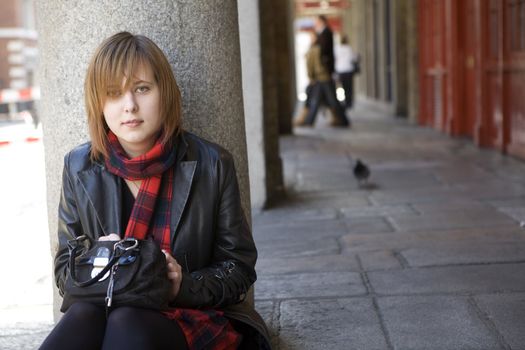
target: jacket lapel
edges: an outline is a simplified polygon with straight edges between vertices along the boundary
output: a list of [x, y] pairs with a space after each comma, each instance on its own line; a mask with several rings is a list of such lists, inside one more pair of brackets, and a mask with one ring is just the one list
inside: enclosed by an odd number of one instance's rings
[[185, 207], [187, 203], [192, 184], [197, 163], [197, 161], [180, 161], [176, 166], [174, 178], [174, 191], [172, 199], [171, 234], [171, 241], [172, 247], [176, 238], [175, 234]]
[[78, 178], [81, 184], [85, 194], [88, 198], [99, 224], [100, 224], [105, 235], [112, 233], [123, 234], [121, 227], [121, 212], [122, 208], [120, 196], [121, 196], [121, 182], [120, 178], [110, 173], [104, 167], [96, 166], [87, 170], [78, 172]]
[[173, 250], [177, 230], [188, 200], [197, 164], [195, 157], [185, 138], [185, 133], [183, 132], [177, 139], [177, 159], [174, 177], [174, 182], [171, 207], [171, 246]]

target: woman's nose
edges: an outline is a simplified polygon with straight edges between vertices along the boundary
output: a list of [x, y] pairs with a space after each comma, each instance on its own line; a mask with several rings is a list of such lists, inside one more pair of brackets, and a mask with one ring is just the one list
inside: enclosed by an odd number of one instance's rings
[[124, 109], [126, 113], [132, 113], [137, 111], [138, 107], [135, 96], [131, 91], [129, 91], [124, 94]]

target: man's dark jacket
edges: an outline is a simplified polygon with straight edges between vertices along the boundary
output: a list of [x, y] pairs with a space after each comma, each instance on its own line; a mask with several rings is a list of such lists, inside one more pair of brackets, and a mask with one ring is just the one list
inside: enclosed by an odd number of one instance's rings
[[[266, 326], [249, 301], [244, 299], [250, 287], [256, 280], [255, 265], [257, 254], [252, 236], [241, 206], [237, 179], [231, 154], [219, 146], [186, 132], [181, 132], [175, 144], [177, 155], [175, 169], [171, 224], [171, 252], [183, 269], [181, 289], [172, 306], [190, 308], [214, 308], [223, 310], [237, 328], [256, 342], [259, 349], [270, 349]], [[64, 157], [63, 184], [59, 208], [58, 239], [58, 249], [55, 259], [55, 277], [58, 288], [62, 294], [67, 270], [68, 253], [67, 241], [84, 234], [96, 240], [101, 236], [113, 233], [123, 234], [126, 228], [121, 226], [122, 205], [120, 195], [124, 183], [121, 178], [110, 173], [102, 162], [91, 162], [90, 157], [90, 142], [76, 147]], [[249, 347], [254, 349], [253, 342]]]
[[333, 46], [333, 34], [329, 27], [325, 26], [321, 33], [319, 35], [319, 43], [321, 50], [321, 61], [325, 66], [330, 74], [334, 73], [335, 69], [334, 44]]

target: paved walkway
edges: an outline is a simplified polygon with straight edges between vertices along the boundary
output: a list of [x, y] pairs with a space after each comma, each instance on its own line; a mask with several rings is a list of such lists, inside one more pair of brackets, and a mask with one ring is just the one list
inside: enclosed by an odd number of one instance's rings
[[[256, 286], [256, 304], [271, 328], [276, 349], [440, 349], [525, 349], [525, 230], [519, 227], [519, 221], [525, 219], [525, 163], [490, 151], [478, 150], [469, 141], [453, 140], [432, 130], [413, 127], [373, 110], [361, 108], [353, 112], [354, 128], [350, 130], [336, 130], [324, 127], [297, 130], [296, 135], [282, 138], [281, 145], [288, 198], [277, 206], [254, 217], [254, 234], [259, 248], [258, 279]], [[50, 319], [51, 305], [42, 302], [41, 306], [3, 307], [0, 311], [0, 349], [36, 349], [52, 326]], [[371, 166], [374, 189], [359, 189], [351, 173], [352, 161], [359, 156]], [[39, 279], [32, 290], [44, 298], [49, 281]], [[14, 297], [5, 287], [4, 294]]]
[[[296, 135], [282, 138], [281, 147], [288, 198], [277, 206], [254, 217], [254, 233], [259, 251], [256, 304], [272, 329], [276, 349], [525, 349], [525, 230], [520, 227], [520, 220], [525, 220], [525, 163], [489, 150], [479, 150], [468, 141], [454, 140], [429, 129], [414, 127], [370, 109], [353, 112], [354, 128], [349, 131], [321, 127], [297, 130]], [[351, 171], [353, 161], [357, 156], [371, 165], [374, 189], [359, 189]]]

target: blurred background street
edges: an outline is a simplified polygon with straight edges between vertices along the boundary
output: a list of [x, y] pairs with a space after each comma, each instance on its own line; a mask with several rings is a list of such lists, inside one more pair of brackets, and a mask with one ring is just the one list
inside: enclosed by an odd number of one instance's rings
[[20, 121], [0, 121], [0, 261], [2, 280], [0, 291], [0, 349], [34, 349], [39, 345], [33, 339], [41, 332], [47, 332], [52, 322], [51, 256], [49, 242], [46, 202], [44, 151], [40, 129], [35, 129], [32, 123]]

